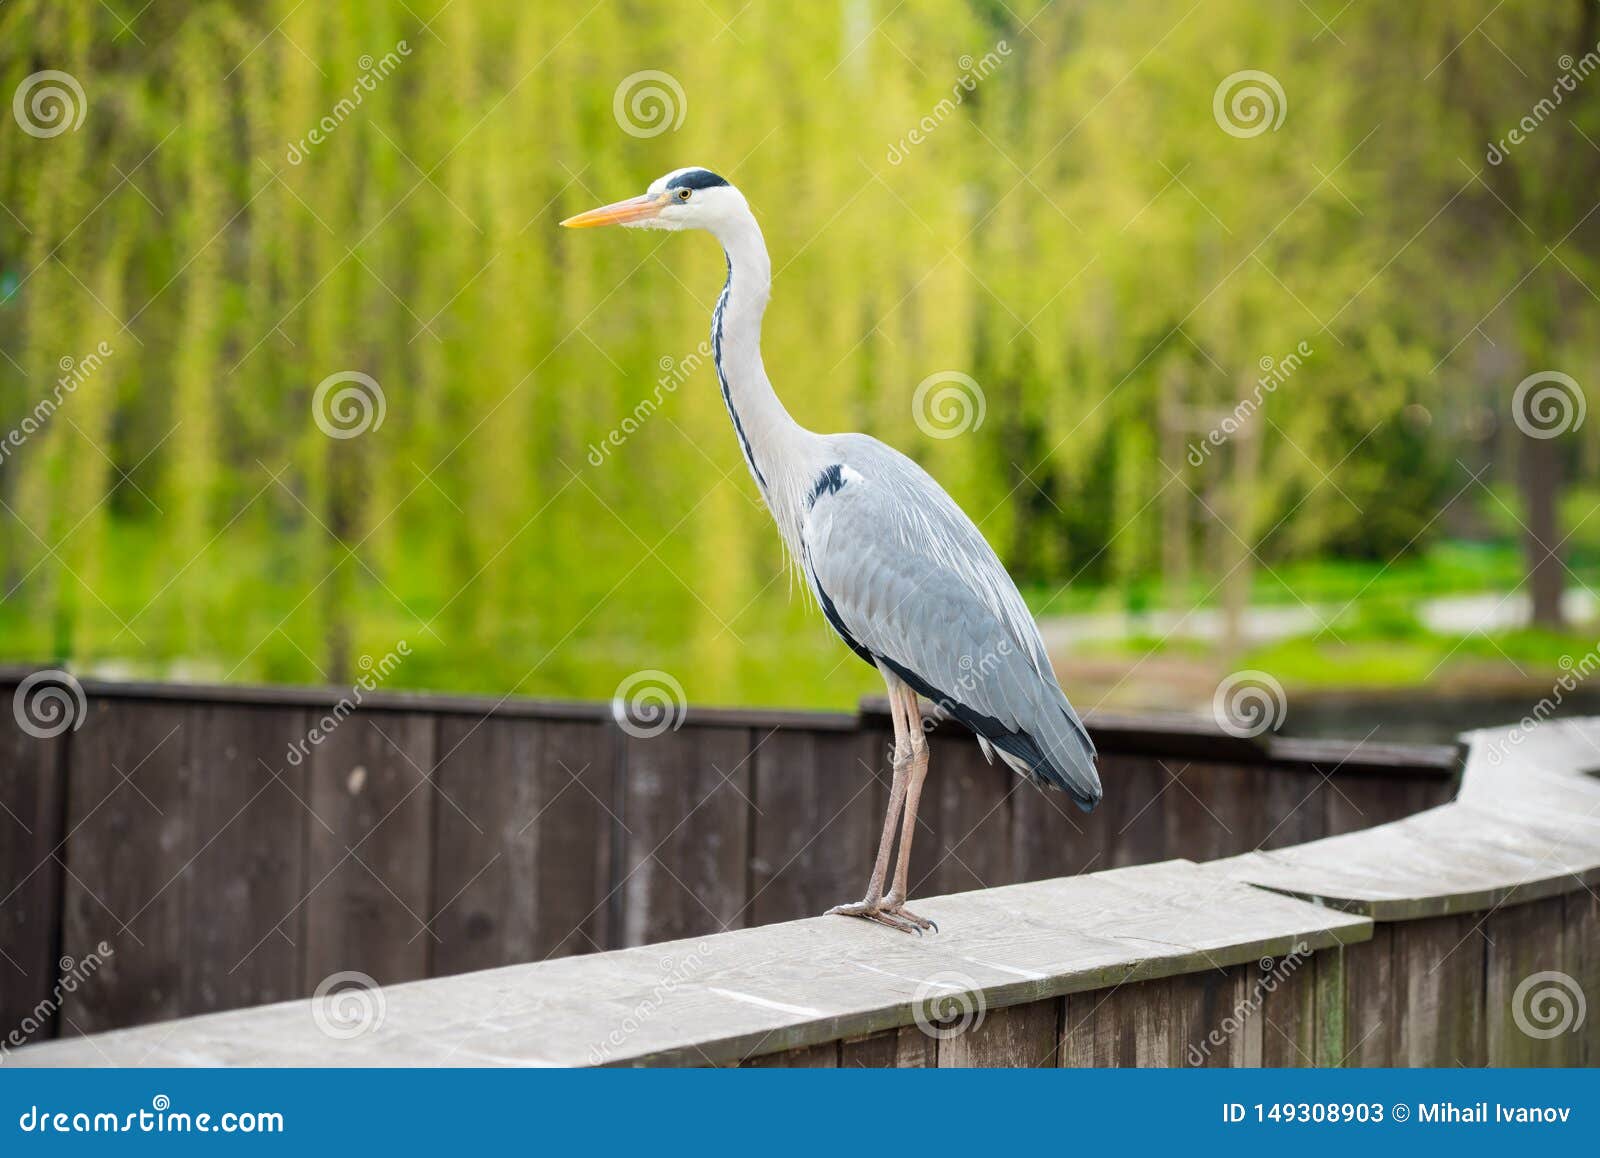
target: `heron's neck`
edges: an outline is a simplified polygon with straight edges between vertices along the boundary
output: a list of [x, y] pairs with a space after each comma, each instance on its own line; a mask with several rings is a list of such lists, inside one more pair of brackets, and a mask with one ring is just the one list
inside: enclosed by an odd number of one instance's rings
[[756, 481], [787, 537], [785, 496], [793, 489], [793, 475], [803, 468], [804, 447], [810, 436], [793, 420], [777, 396], [766, 373], [760, 351], [761, 324], [771, 289], [771, 265], [760, 229], [753, 217], [746, 215], [716, 231], [728, 261], [728, 278], [713, 314], [712, 343], [720, 386], [744, 456]]

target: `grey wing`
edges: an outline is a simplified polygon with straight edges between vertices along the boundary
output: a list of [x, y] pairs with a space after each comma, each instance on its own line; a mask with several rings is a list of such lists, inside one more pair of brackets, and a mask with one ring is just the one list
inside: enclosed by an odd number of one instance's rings
[[1011, 766], [1038, 781], [1068, 791], [1082, 808], [1091, 808], [1102, 796], [1092, 742], [1054, 677], [1039, 633], [1012, 581], [980, 532], [938, 484], [912, 461], [864, 435], [837, 439], [841, 462], [836, 484], [818, 491], [803, 524], [804, 566], [829, 622], [862, 657], [886, 665], [922, 695], [955, 716]]

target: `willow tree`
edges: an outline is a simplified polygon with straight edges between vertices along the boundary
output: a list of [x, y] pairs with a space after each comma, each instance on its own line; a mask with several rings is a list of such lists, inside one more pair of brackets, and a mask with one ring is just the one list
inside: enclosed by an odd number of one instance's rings
[[[0, 643], [5, 656], [256, 679], [336, 679], [404, 637], [413, 652], [392, 679], [408, 685], [600, 696], [641, 667], [674, 671], [693, 699], [845, 704], [873, 683], [828, 636], [792, 580], [729, 432], [703, 342], [723, 263], [705, 238], [565, 238], [555, 221], [685, 163], [714, 167], [747, 191], [766, 229], [776, 272], [765, 357], [795, 417], [817, 429], [863, 429], [907, 450], [948, 485], [1051, 611], [1074, 584], [1128, 588], [1159, 573], [1179, 497], [1183, 545], [1208, 564], [1190, 598], [1211, 595], [1239, 557], [1266, 567], [1331, 551], [1388, 559], [1428, 535], [1461, 438], [1447, 429], [1451, 392], [1482, 380], [1465, 348], [1440, 360], [1539, 255], [1490, 198], [1509, 203], [1558, 254], [1514, 297], [1523, 361], [1576, 360], [1591, 346], [1593, 265], [1575, 223], [1591, 171], [1558, 152], [1570, 129], [1551, 124], [1512, 167], [1485, 174], [1430, 224], [1498, 105], [1461, 99], [1506, 63], [1451, 11], [1355, 8], [1330, 18], [1245, 4], [849, 3], [802, 8], [681, 0], [641, 8], [220, 1], [145, 9], [127, 31], [105, 7], [19, 0], [0, 8], [0, 74], [8, 93], [46, 68], [76, 77], [88, 104], [81, 127], [50, 136], [0, 130], [0, 421], [15, 427], [73, 358], [108, 339], [116, 355], [0, 465], [6, 588]], [[1301, 342], [1312, 349], [1260, 402], [1255, 476], [1162, 453], [1162, 392], [1196, 413], [1230, 413]], [[1578, 5], [1494, 16], [1487, 31], [1530, 72], [1588, 18]], [[379, 384], [384, 418], [353, 438], [330, 438], [312, 412], [319, 383], [356, 372]], [[1281, 88], [1281, 123], [1230, 133], [1216, 111], [1219, 85], [1257, 72]], [[663, 122], [629, 99], [659, 73]], [[1441, 416], [1432, 429], [1402, 420], [1417, 405]], [[1579, 121], [1599, 141], [1586, 89]]]

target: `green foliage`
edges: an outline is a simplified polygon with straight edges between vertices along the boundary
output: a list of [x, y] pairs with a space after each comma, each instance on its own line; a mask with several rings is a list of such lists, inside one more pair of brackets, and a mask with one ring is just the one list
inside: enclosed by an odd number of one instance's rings
[[[815, 429], [863, 429], [911, 452], [972, 512], [1043, 610], [1147, 609], [1164, 599], [1165, 494], [1185, 495], [1193, 603], [1208, 602], [1239, 543], [1259, 551], [1258, 598], [1320, 600], [1341, 572], [1431, 550], [1416, 582], [1456, 590], [1456, 573], [1518, 579], [1439, 540], [1458, 528], [1436, 515], [1486, 457], [1511, 384], [1534, 366], [1594, 367], [1595, 180], [1600, 80], [1591, 80], [1499, 167], [1483, 154], [1549, 88], [1559, 55], [1594, 47], [1594, 6], [1355, 5], [883, 3], [795, 6], [678, 0], [641, 7], [392, 2], [151, 5], [125, 30], [110, 6], [16, 0], [0, 8], [0, 93], [45, 67], [73, 73], [89, 100], [82, 129], [42, 139], [0, 123], [0, 425], [12, 430], [56, 384], [59, 363], [108, 342], [115, 352], [0, 468], [0, 657], [229, 679], [337, 680], [405, 638], [413, 648], [395, 683], [526, 694], [607, 695], [628, 671], [666, 668], [696, 700], [844, 704], [875, 685], [783, 576], [782, 553], [737, 454], [707, 360], [596, 467], [588, 456], [702, 342], [723, 266], [707, 238], [561, 233], [555, 222], [691, 161], [721, 170], [746, 191], [761, 217], [777, 270], [765, 360], [795, 416]], [[1163, 450], [1164, 390], [1196, 413], [1227, 413], [1303, 342], [1312, 353], [1260, 403], [1258, 461], [1244, 472], [1230, 443], [1198, 466]], [[911, 390], [930, 373], [970, 372], [987, 400], [984, 425], [956, 439], [931, 439], [912, 418]], [[385, 393], [385, 422], [355, 439], [329, 439], [312, 420], [313, 390], [342, 370], [372, 375]], [[612, 109], [619, 83], [644, 69], [671, 73], [687, 101], [681, 128], [643, 139], [622, 131]], [[1212, 115], [1218, 83], [1245, 68], [1270, 72], [1287, 96], [1280, 129], [1229, 136]], [[1600, 551], [1584, 491], [1565, 513], [1580, 550]], [[342, 113], [374, 57], [396, 65]], [[1593, 469], [1594, 422], [1568, 454]], [[988, 57], [995, 65], [968, 89], [959, 80]], [[891, 153], [927, 117], [926, 141]], [[1479, 526], [1496, 505], [1471, 488]], [[1374, 629], [1414, 631], [1404, 614]]]

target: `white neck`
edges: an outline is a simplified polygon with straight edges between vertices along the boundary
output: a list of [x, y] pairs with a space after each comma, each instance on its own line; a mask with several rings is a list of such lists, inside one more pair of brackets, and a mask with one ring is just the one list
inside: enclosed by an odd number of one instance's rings
[[719, 381], [743, 454], [788, 546], [798, 559], [802, 506], [814, 474], [827, 464], [816, 463], [819, 439], [794, 421], [777, 396], [766, 373], [760, 351], [761, 323], [771, 290], [771, 264], [759, 226], [748, 210], [721, 223], [712, 231], [724, 248], [728, 264], [728, 279], [713, 316], [712, 339]]

